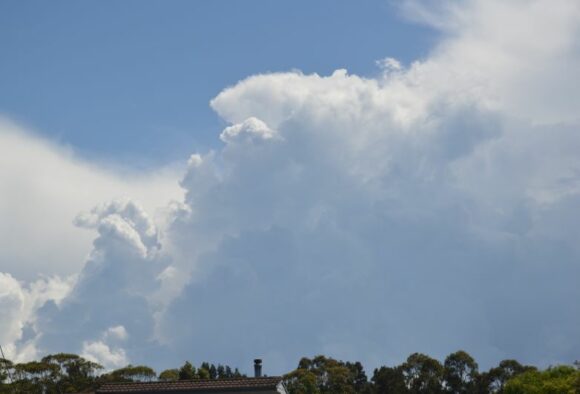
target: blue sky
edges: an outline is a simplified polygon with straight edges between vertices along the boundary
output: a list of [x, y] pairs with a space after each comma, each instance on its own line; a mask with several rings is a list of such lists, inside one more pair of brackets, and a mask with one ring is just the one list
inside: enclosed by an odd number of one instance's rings
[[0, 111], [53, 139], [72, 146], [83, 154], [121, 161], [126, 165], [157, 165], [185, 157], [193, 150], [217, 146], [218, 134], [223, 125], [207, 103], [223, 89], [252, 74], [299, 69], [306, 73], [327, 74], [340, 67], [361, 75], [375, 75], [379, 71], [373, 62], [388, 55], [407, 62], [423, 57], [434, 42], [433, 31], [404, 20], [396, 6], [386, 1], [316, 1], [274, 2], [262, 0], [243, 2], [217, 0], [209, 2], [203, 1], [124, 1], [113, 4], [98, 2], [78, 3], [70, 1], [47, 3], [42, 1], [4, 2], [0, 7], [2, 61], [0, 65]]
[[319, 354], [362, 363], [368, 368], [398, 364], [415, 351], [441, 358], [459, 349], [467, 350], [486, 369], [509, 357], [540, 366], [572, 362], [580, 353], [579, 279], [580, 275], [580, 119], [577, 108], [580, 97], [580, 4], [575, 0], [506, 1], [502, 0], [302, 1], [138, 1], [2, 2], [0, 11], [0, 341], [8, 357], [20, 362], [56, 352], [75, 352], [110, 369], [142, 363], [161, 370], [186, 361], [226, 363], [250, 372], [253, 358], [262, 357], [266, 374], [286, 373], [303, 357]]

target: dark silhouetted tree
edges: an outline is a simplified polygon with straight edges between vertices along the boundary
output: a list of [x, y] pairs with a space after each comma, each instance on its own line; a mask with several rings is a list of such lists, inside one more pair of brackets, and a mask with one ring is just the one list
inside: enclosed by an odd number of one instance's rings
[[508, 359], [500, 362], [499, 366], [490, 369], [486, 375], [487, 379], [488, 389], [490, 393], [498, 393], [502, 394], [505, 385], [507, 381], [516, 376], [530, 370], [535, 370], [535, 367], [528, 366], [524, 366], [517, 361], [512, 359]]
[[443, 378], [445, 385], [445, 391], [455, 394], [476, 394], [476, 387], [478, 371], [478, 365], [470, 355], [464, 351], [458, 351], [447, 356], [444, 362]]
[[378, 369], [375, 369], [371, 380], [373, 384], [374, 392], [378, 394], [405, 394], [409, 392], [405, 383], [405, 378], [400, 366], [392, 368], [383, 366]]
[[194, 366], [188, 361], [186, 361], [183, 366], [179, 369], [179, 380], [188, 380], [195, 379], [196, 377], [196, 370]]
[[298, 368], [285, 376], [285, 380], [290, 393], [364, 393], [371, 392], [364, 369], [359, 362], [352, 363], [348, 362], [347, 363], [320, 355], [312, 359], [306, 358], [302, 358], [298, 364]]
[[106, 375], [108, 376], [107, 380], [123, 382], [123, 381], [130, 382], [146, 382], [151, 381], [157, 377], [156, 372], [151, 368], [147, 366], [141, 365], [137, 365], [135, 366], [131, 364], [127, 366], [113, 371]]
[[405, 381], [410, 393], [415, 394], [436, 394], [442, 392], [442, 382], [443, 368], [440, 362], [426, 355], [419, 353], [414, 353], [408, 357], [407, 361], [401, 366]]
[[210, 379], [217, 379], [218, 377], [217, 369], [215, 365], [213, 364], [211, 364], [209, 368], [209, 371]]

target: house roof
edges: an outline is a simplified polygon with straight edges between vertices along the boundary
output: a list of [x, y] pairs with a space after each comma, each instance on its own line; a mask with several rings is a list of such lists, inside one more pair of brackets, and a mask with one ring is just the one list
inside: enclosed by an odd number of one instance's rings
[[102, 393], [137, 393], [160, 392], [201, 391], [224, 391], [275, 390], [282, 380], [282, 377], [261, 377], [259, 378], [241, 378], [210, 380], [188, 380], [164, 382], [114, 383], [104, 383], [96, 392], [97, 394]]

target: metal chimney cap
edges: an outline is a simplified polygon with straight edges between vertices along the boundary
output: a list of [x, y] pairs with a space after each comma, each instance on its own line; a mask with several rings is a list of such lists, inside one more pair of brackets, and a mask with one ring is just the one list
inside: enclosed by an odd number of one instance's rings
[[262, 360], [260, 359], [254, 359], [254, 376], [255, 378], [259, 378], [262, 377]]

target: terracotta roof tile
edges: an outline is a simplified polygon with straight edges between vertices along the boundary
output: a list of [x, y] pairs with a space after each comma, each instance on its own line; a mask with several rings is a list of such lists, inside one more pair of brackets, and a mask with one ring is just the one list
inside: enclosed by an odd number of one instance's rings
[[282, 379], [281, 377], [263, 377], [259, 378], [241, 378], [210, 380], [188, 380], [168, 382], [116, 383], [107, 383], [102, 385], [95, 393], [144, 393], [158, 391], [176, 392], [183, 391], [218, 391], [216, 390], [229, 391], [255, 389], [275, 389]]

